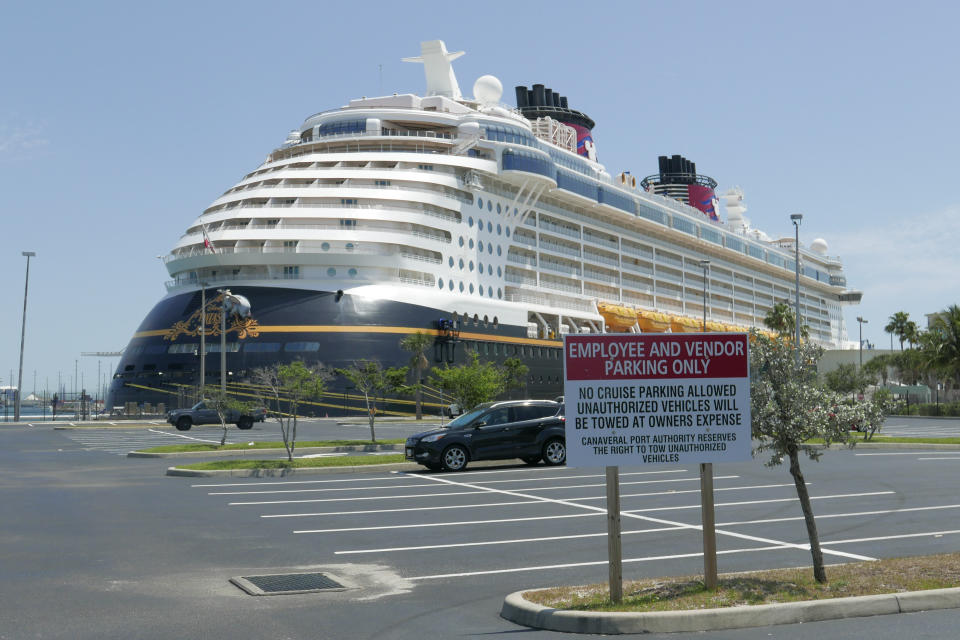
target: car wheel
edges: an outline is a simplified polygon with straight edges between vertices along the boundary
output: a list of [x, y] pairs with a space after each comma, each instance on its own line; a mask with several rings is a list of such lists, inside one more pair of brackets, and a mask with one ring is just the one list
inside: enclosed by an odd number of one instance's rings
[[253, 425], [253, 418], [246, 416], [245, 417], [241, 417], [237, 424], [238, 429], [245, 430], [251, 429]]
[[549, 440], [544, 446], [543, 451], [543, 460], [546, 465], [553, 466], [564, 464], [566, 459], [566, 450], [564, 440], [557, 438]]
[[442, 468], [449, 471], [460, 471], [466, 468], [469, 458], [467, 450], [462, 445], [452, 445], [444, 451], [441, 458], [442, 462]]
[[182, 431], [189, 431], [192, 425], [192, 420], [187, 416], [182, 416], [177, 420], [176, 425], [176, 429]]
[[541, 460], [541, 456], [531, 456], [527, 457], [520, 458], [523, 462], [529, 465], [537, 465]]

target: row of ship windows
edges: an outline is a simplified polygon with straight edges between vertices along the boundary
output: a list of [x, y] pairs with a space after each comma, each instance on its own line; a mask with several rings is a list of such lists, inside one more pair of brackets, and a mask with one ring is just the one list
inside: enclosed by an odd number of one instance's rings
[[[242, 351], [248, 353], [272, 353], [282, 351], [292, 353], [314, 352], [319, 351], [320, 343], [309, 341], [297, 341], [288, 343], [268, 342], [252, 342], [248, 343], [228, 342], [225, 347], [227, 352], [234, 353]], [[179, 343], [171, 345], [151, 345], [130, 347], [125, 352], [125, 356], [171, 354], [178, 355], [199, 355], [200, 343]], [[206, 353], [221, 353], [221, 346], [219, 342], [212, 339], [206, 343]], [[132, 370], [133, 365], [127, 365], [126, 371]]]
[[[300, 270], [299, 266], [283, 266], [283, 276], [290, 278], [298, 278], [300, 274]], [[337, 269], [333, 267], [329, 267], [326, 271], [327, 277], [333, 277], [337, 276]], [[350, 277], [356, 277], [358, 274], [358, 270], [352, 267], [347, 269], [347, 275]]]
[[525, 345], [500, 344], [496, 342], [478, 341], [461, 341], [465, 349], [476, 351], [480, 355], [488, 356], [492, 355], [495, 356], [500, 355], [517, 357], [538, 358], [559, 360], [562, 352], [562, 348], [523, 346]]
[[[496, 231], [497, 235], [503, 235], [504, 229], [499, 222], [496, 226]], [[482, 220], [477, 220], [477, 227], [479, 232], [483, 232], [484, 225]], [[492, 222], [488, 221], [486, 227], [488, 232], [492, 234], [494, 228]], [[474, 224], [474, 219], [471, 215], [468, 219], [468, 227], [472, 228]], [[508, 225], [505, 229], [505, 233], [506, 237], [510, 238], [510, 228]], [[478, 202], [482, 209], [482, 198], [478, 198]], [[499, 214], [501, 206], [498, 203], [497, 208]]]
[[[473, 238], [466, 241], [463, 236], [459, 236], [459, 246], [463, 248], [466, 243], [468, 248], [472, 250], [475, 244]], [[489, 253], [492, 255], [494, 251], [494, 245], [491, 241], [486, 247]], [[481, 254], [484, 250], [485, 246], [481, 240], [476, 243]], [[498, 256], [502, 255], [502, 247], [497, 244], [496, 251]]]
[[[469, 261], [466, 265], [464, 259], [460, 258], [458, 264], [461, 271], [466, 267], [468, 271], [473, 272], [475, 266], [473, 261]], [[493, 265], [488, 264], [486, 268], [488, 275], [493, 275]], [[478, 271], [481, 275], [484, 271], [484, 266], [482, 262], [477, 264]], [[450, 257], [448, 260], [448, 266], [453, 269], [454, 266], [454, 258]], [[498, 266], [497, 269], [497, 276], [502, 278], [502, 268]]]
[[[468, 292], [472, 295], [475, 291], [481, 296], [485, 295], [490, 298], [494, 298], [494, 292], [492, 286], [486, 287], [486, 294], [482, 285], [475, 286], [474, 283], [465, 284], [462, 280], [458, 284], [452, 279], [446, 282], [447, 288], [451, 291], [457, 289], [462, 293]], [[438, 278], [437, 283], [438, 288], [442, 290], [445, 283], [443, 278]], [[497, 287], [496, 296], [499, 300], [503, 298], [502, 289]]]

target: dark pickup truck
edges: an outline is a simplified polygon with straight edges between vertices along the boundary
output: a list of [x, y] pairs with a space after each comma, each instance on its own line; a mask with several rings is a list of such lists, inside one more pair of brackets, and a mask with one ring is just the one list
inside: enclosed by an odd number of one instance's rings
[[[220, 424], [220, 419], [215, 409], [206, 405], [202, 400], [189, 409], [180, 409], [172, 410], [167, 413], [167, 422], [174, 425], [179, 431], [188, 431], [192, 425], [213, 424]], [[235, 411], [228, 411], [226, 418], [226, 423], [234, 423], [240, 429], [246, 430], [252, 428], [254, 422], [265, 422], [267, 411], [263, 408], [258, 408], [247, 413], [241, 414]]]

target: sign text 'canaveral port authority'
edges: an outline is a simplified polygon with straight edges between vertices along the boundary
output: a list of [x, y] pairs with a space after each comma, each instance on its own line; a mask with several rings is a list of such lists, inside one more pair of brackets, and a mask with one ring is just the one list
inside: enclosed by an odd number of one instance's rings
[[742, 461], [751, 459], [750, 391], [747, 335], [730, 333], [703, 334], [639, 334], [565, 335], [564, 340], [567, 465], [572, 466], [592, 466], [705, 463]]

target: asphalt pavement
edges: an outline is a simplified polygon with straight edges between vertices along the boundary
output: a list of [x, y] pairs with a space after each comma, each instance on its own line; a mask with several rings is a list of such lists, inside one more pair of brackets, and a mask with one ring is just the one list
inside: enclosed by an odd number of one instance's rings
[[[502, 636], [540, 639], [571, 636], [519, 627], [498, 617], [504, 596], [516, 590], [545, 586], [607, 581], [603, 470], [535, 467], [508, 463], [458, 474], [418, 472], [367, 473], [311, 478], [179, 478], [163, 476], [169, 460], [127, 459], [102, 443], [76, 439], [81, 430], [62, 431], [46, 426], [0, 427], [0, 567], [0, 601], [5, 602], [0, 638], [206, 637], [383, 638]], [[959, 503], [953, 494], [960, 475], [960, 452], [854, 450], [827, 452], [820, 463], [803, 461], [827, 562], [956, 551], [960, 548]], [[720, 572], [809, 565], [805, 532], [791, 479], [786, 467], [768, 468], [759, 461], [714, 466]], [[699, 574], [702, 570], [697, 469], [695, 467], [621, 468], [624, 573], [626, 578]], [[662, 636], [673, 638], [900, 638], [953, 637], [960, 612], [949, 610], [730, 631]], [[270, 597], [250, 596], [229, 582], [230, 577], [293, 572], [325, 572], [352, 585], [347, 591]], [[367, 426], [321, 421], [304, 427], [300, 439], [353, 437]], [[423, 427], [403, 424], [390, 435], [385, 423], [381, 438], [398, 438]], [[276, 437], [260, 425], [242, 436]], [[215, 428], [186, 432], [205, 437], [220, 432]]]

